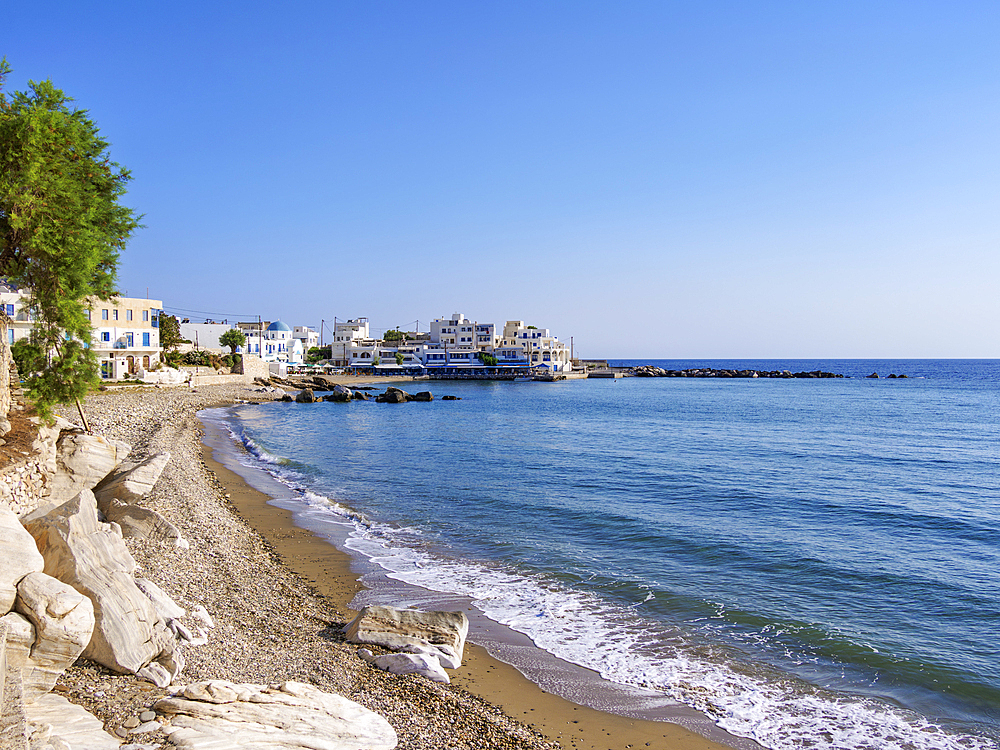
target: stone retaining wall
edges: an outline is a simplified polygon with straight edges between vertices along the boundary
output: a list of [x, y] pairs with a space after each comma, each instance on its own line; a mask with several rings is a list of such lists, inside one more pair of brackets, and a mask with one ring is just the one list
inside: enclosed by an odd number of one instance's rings
[[0, 417], [5, 418], [12, 406], [12, 390], [11, 371], [12, 359], [10, 346], [7, 342], [10, 319], [5, 313], [0, 313]]
[[41, 458], [26, 458], [25, 460], [3, 467], [0, 471], [0, 504], [14, 512], [18, 517], [22, 517], [39, 507], [48, 495], [48, 476]]
[[247, 384], [252, 383], [252, 377], [247, 374], [237, 374], [219, 375], [192, 375], [191, 381], [194, 386], [203, 385]]
[[257, 377], [268, 379], [270, 375], [268, 364], [261, 358], [255, 355], [243, 354], [240, 362], [236, 365], [235, 372], [249, 376], [250, 381]]

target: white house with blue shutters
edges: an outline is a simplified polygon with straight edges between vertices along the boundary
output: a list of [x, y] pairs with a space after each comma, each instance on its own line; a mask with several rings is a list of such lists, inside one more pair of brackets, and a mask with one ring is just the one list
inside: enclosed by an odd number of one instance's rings
[[262, 351], [261, 356], [264, 361], [270, 363], [285, 363], [293, 365], [301, 365], [304, 361], [304, 356], [302, 340], [294, 336], [292, 328], [283, 322], [279, 320], [270, 324], [263, 333]]
[[[162, 301], [140, 298], [117, 297], [108, 301], [92, 298], [88, 300], [88, 316], [93, 330], [92, 339], [88, 344], [97, 354], [101, 377], [107, 379], [121, 379], [127, 374], [135, 374], [139, 368], [147, 369], [160, 360], [159, 317], [162, 311]], [[0, 285], [0, 309], [10, 320], [6, 343], [10, 345], [30, 335], [33, 323], [27, 303], [28, 294], [10, 285]]]
[[91, 299], [88, 313], [93, 331], [93, 347], [97, 353], [102, 379], [121, 379], [126, 373], [135, 374], [139, 368], [147, 370], [160, 359], [159, 320], [163, 305], [162, 301], [139, 298], [118, 297], [108, 301]]

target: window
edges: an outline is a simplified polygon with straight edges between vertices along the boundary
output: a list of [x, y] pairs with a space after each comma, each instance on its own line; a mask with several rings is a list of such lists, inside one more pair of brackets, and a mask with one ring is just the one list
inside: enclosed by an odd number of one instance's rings
[[143, 347], [150, 347], [150, 332], [143, 332], [142, 337]]
[[13, 344], [14, 342], [14, 330], [12, 329], [8, 329], [8, 344]]
[[126, 335], [126, 345], [129, 349], [134, 347], [134, 336], [132, 332], [128, 332]]
[[101, 332], [101, 341], [106, 342], [110, 342], [110, 332], [106, 331], [102, 331], [104, 332]]
[[127, 309], [129, 310], [126, 310], [126, 320], [128, 321], [132, 321], [133, 319], [133, 312], [131, 309]]
[[86, 312], [86, 316], [88, 321], [91, 321], [91, 310], [87, 310]]
[[6, 304], [5, 308], [6, 312], [6, 314], [12, 316], [14, 313], [14, 306], [11, 302], [11, 304]]
[[142, 318], [143, 322], [148, 322], [149, 320], [149, 310], [143, 310], [142, 313]]
[[107, 321], [109, 318], [109, 311], [106, 309], [102, 309], [102, 320]]
[[113, 310], [113, 320], [118, 321], [119, 317], [119, 312], [117, 309]]

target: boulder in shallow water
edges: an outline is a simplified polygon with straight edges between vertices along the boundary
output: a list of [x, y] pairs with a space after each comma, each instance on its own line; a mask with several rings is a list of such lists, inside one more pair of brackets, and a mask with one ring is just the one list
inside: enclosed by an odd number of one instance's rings
[[295, 400], [296, 403], [314, 403], [316, 399], [313, 391], [308, 388], [304, 388], [296, 395]]
[[397, 388], [390, 387], [383, 393], [378, 395], [374, 400], [378, 403], [404, 403], [413, 400], [413, 396]]
[[351, 390], [340, 384], [336, 384], [331, 388], [331, 392], [326, 397], [326, 401], [341, 402], [347, 402], [351, 401], [353, 395]]

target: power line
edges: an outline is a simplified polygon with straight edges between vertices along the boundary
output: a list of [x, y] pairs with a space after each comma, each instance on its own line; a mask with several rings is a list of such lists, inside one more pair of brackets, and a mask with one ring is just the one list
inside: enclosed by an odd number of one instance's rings
[[211, 317], [220, 317], [240, 319], [244, 318], [249, 319], [259, 317], [255, 314], [236, 314], [224, 312], [212, 311], [203, 311], [170, 306], [165, 306], [164, 311], [171, 314], [176, 313], [205, 315]]

